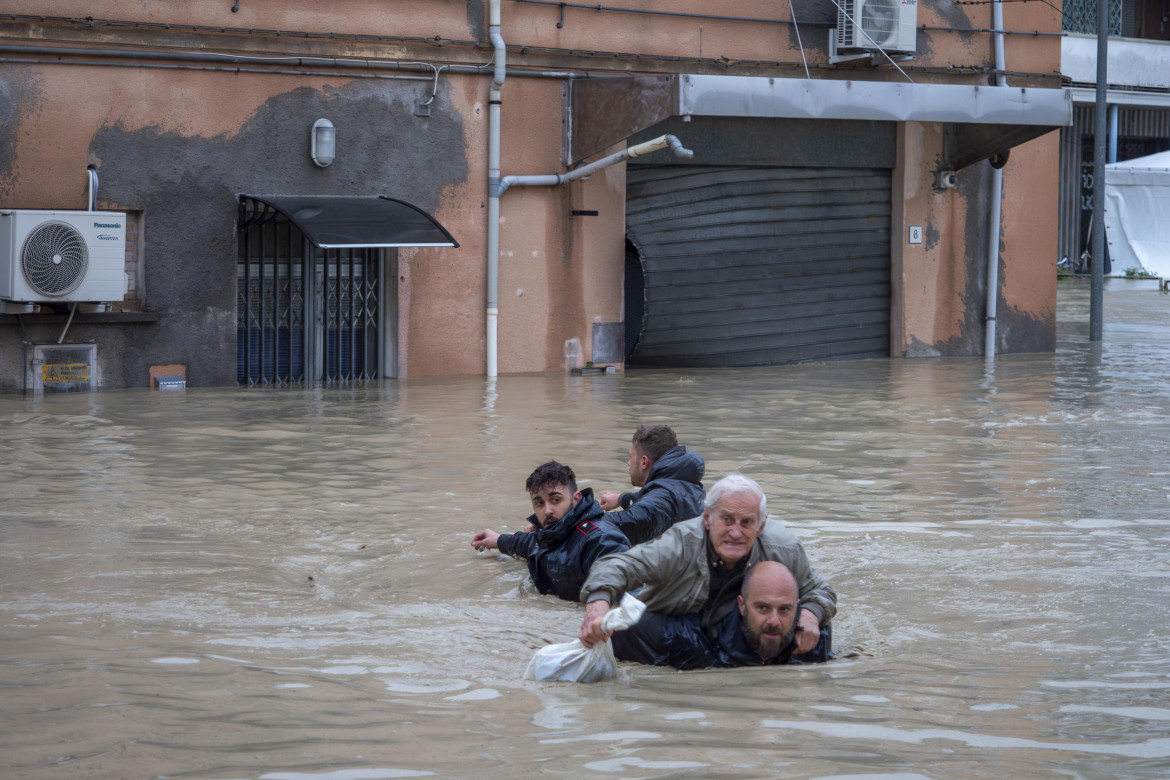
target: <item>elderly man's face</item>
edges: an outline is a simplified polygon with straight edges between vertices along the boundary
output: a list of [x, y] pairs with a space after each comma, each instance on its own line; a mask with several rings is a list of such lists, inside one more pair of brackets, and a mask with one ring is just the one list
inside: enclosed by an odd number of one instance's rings
[[759, 515], [759, 498], [747, 490], [725, 495], [712, 507], [703, 511], [704, 526], [708, 531], [713, 548], [725, 566], [730, 569], [749, 553], [764, 524]]
[[744, 620], [743, 631], [750, 644], [764, 662], [775, 659], [794, 637], [798, 610], [798, 589], [790, 573], [774, 571], [762, 572], [751, 580], [747, 592], [739, 597], [738, 604]]

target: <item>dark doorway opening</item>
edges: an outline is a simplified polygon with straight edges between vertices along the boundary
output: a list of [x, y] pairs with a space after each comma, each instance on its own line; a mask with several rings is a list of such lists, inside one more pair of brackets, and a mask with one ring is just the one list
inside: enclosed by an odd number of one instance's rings
[[627, 238], [625, 244], [624, 295], [625, 357], [627, 362], [636, 348], [641, 335], [645, 310], [645, 289], [643, 268], [640, 255], [635, 245]]

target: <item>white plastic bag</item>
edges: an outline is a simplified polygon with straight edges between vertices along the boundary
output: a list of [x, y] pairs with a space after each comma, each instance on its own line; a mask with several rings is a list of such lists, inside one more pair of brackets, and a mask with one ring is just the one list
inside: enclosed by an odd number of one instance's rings
[[[610, 641], [598, 642], [591, 648], [585, 648], [579, 639], [570, 642], [550, 645], [540, 649], [533, 656], [524, 674], [525, 679], [541, 681], [564, 681], [590, 683], [606, 679], [616, 674], [616, 661]], [[645, 605], [635, 597], [627, 593], [623, 596], [620, 606], [607, 612], [601, 623], [603, 629], [608, 632], [627, 629], [638, 622], [645, 610]]]

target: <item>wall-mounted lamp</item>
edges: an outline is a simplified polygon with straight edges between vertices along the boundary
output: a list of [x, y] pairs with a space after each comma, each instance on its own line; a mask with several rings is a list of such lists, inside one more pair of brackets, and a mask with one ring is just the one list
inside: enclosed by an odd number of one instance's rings
[[335, 158], [336, 144], [336, 137], [334, 125], [327, 119], [322, 118], [315, 121], [312, 127], [311, 136], [311, 158], [318, 167], [325, 167], [331, 164]]

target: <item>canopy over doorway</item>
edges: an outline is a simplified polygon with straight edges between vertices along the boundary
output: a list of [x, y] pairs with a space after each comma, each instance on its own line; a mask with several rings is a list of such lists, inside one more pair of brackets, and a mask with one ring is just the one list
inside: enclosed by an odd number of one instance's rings
[[458, 243], [445, 228], [426, 212], [409, 203], [382, 195], [372, 196], [338, 196], [254, 195], [240, 194], [239, 227], [270, 220], [277, 213], [287, 218], [315, 245], [323, 249], [413, 247], [459, 247]]

